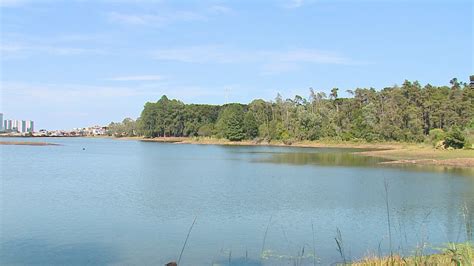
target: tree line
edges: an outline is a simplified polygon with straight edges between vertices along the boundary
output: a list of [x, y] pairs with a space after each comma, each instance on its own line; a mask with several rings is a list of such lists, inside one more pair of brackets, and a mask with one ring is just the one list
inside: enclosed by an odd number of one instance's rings
[[435, 86], [428, 84], [423, 86], [418, 82], [405, 81], [401, 86], [386, 87], [378, 91], [373, 88], [360, 88], [346, 91], [351, 97], [343, 98], [339, 97], [339, 88], [333, 88], [328, 95], [310, 88], [308, 98], [297, 95], [291, 99], [284, 99], [279, 93], [273, 101], [257, 99], [248, 104], [231, 103], [222, 105], [188, 104], [163, 96], [155, 103], [147, 102], [138, 120], [126, 119], [121, 123], [112, 123], [109, 127], [111, 134], [120, 136], [169, 137], [190, 137], [199, 136], [225, 138], [234, 141], [259, 139], [264, 140], [295, 141], [329, 139], [339, 140], [394, 141], [419, 142], [424, 141], [427, 137], [438, 138], [440, 134], [460, 131], [462, 135], [471, 135], [474, 127], [474, 90], [467, 84], [452, 78], [449, 86]]

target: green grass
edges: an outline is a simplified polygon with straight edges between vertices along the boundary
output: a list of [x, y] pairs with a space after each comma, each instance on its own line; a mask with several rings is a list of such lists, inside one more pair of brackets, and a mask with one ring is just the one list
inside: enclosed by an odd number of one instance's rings
[[450, 243], [440, 249], [440, 254], [424, 255], [416, 254], [406, 257], [396, 255], [389, 257], [377, 258], [379, 257], [367, 257], [357, 262], [346, 264], [348, 265], [361, 266], [372, 265], [370, 266], [383, 265], [403, 266], [407, 265], [474, 265], [474, 251], [472, 243], [467, 242], [465, 243]]

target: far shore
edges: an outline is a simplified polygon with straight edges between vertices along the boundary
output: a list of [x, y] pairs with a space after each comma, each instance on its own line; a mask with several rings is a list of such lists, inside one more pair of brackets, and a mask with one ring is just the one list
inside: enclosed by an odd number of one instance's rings
[[[217, 145], [242, 146], [270, 146], [293, 147], [318, 148], [347, 148], [364, 149], [353, 153], [360, 155], [382, 158], [388, 160], [380, 164], [395, 165], [432, 165], [452, 167], [465, 167], [474, 168], [474, 150], [467, 150], [463, 149], [453, 150], [441, 150], [433, 148], [430, 144], [418, 143], [384, 142], [367, 143], [369, 142], [342, 141], [325, 140], [321, 141], [302, 141], [289, 144], [281, 141], [263, 141], [259, 142], [247, 140], [241, 141], [231, 141], [224, 139], [205, 137], [160, 137], [156, 138], [134, 137], [93, 136], [92, 136], [85, 136], [88, 138], [108, 138], [118, 140], [133, 140], [147, 142], [152, 142], [182, 144]], [[32, 145], [36, 146], [59, 145], [54, 143], [40, 142], [16, 141], [0, 141], [0, 145]]]
[[456, 150], [438, 150], [427, 144], [388, 142], [369, 143], [365, 142], [348, 142], [344, 141], [340, 142], [332, 141], [304, 141], [287, 144], [280, 141], [264, 142], [258, 142], [245, 140], [237, 142], [224, 139], [209, 138], [170, 137], [149, 138], [139, 137], [126, 137], [118, 138], [110, 137], [115, 139], [132, 140], [136, 140], [148, 142], [153, 142], [183, 144], [220, 145], [251, 146], [274, 146], [295, 147], [318, 148], [350, 148], [365, 149], [365, 151], [354, 152], [359, 155], [377, 157], [389, 160], [380, 164], [403, 165], [433, 165], [455, 167], [474, 167], [474, 150], [466, 150], [462, 149]]

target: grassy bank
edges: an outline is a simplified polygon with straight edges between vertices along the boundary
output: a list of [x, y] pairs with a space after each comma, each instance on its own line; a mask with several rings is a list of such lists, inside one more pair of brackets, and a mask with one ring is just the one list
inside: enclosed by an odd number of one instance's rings
[[458, 244], [450, 243], [446, 247], [441, 249], [441, 253], [437, 254], [428, 255], [416, 254], [412, 256], [404, 257], [396, 255], [389, 257], [380, 258], [376, 257], [367, 257], [358, 262], [347, 264], [350, 265], [358, 266], [393, 265], [393, 266], [416, 265], [474, 265], [474, 252], [473, 245], [469, 243]]
[[461, 149], [455, 150], [439, 150], [434, 148], [430, 145], [409, 143], [389, 142], [370, 143], [366, 142], [334, 141], [329, 140], [319, 141], [309, 141], [295, 142], [290, 144], [279, 141], [263, 142], [247, 141], [233, 142], [225, 139], [209, 138], [175, 138], [177, 137], [147, 139], [139, 137], [123, 138], [153, 142], [179, 143], [183, 144], [234, 145], [247, 146], [282, 146], [305, 147], [325, 147], [370, 149], [370, 151], [356, 152], [360, 155], [377, 157], [391, 160], [383, 163], [388, 164], [402, 164], [431, 165], [436, 165], [456, 167], [474, 167], [474, 150], [465, 150]]
[[441, 150], [435, 149], [429, 145], [419, 144], [399, 144], [390, 149], [383, 150], [368, 151], [357, 153], [361, 155], [378, 157], [391, 160], [383, 164], [407, 164], [430, 165], [440, 165], [456, 167], [474, 167], [474, 150], [465, 150], [461, 149], [455, 150]]

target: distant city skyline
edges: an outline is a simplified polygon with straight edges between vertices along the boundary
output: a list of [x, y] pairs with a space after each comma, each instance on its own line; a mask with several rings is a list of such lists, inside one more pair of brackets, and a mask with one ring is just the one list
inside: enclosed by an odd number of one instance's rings
[[269, 1], [227, 1], [217, 0], [191, 1], [46, 1], [10, 0], [0, 2], [1, 15], [0, 65], [0, 110], [11, 117], [32, 119], [40, 129], [69, 129], [94, 125], [103, 125], [129, 117], [137, 119], [146, 101], [156, 102], [163, 94], [190, 103], [222, 104], [226, 102], [248, 103], [255, 98], [274, 99], [278, 92], [285, 98], [293, 98], [296, 94], [307, 97], [310, 87], [328, 94], [333, 87], [338, 87], [342, 97], [347, 96], [346, 90], [361, 87], [373, 87], [377, 89], [402, 83], [405, 79], [438, 85], [449, 85], [449, 80], [455, 77], [469, 84], [469, 76], [473, 74], [472, 1], [465, 0], [443, 1], [439, 0], [389, 1], [344, 1], [340, 0], [302, 1], [283, 0]]
[[35, 132], [34, 129], [34, 121], [30, 120], [5, 119], [4, 118], [4, 114], [0, 112], [0, 131], [11, 131], [21, 133], [31, 133]]

